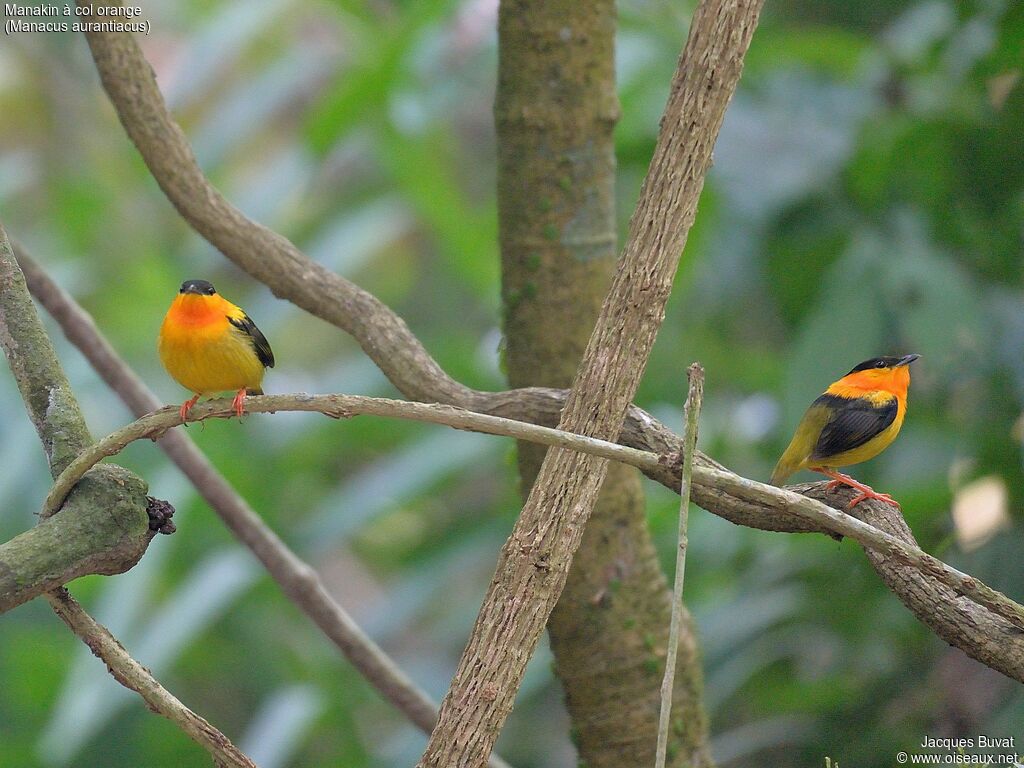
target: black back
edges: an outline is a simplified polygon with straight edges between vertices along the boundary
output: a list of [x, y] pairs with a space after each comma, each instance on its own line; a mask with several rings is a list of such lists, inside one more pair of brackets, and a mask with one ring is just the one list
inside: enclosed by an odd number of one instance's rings
[[248, 336], [259, 359], [264, 366], [269, 368], [273, 368], [275, 364], [275, 358], [268, 341], [252, 320], [248, 316], [243, 314], [242, 319], [228, 317], [229, 322]]
[[811, 458], [815, 460], [823, 460], [861, 446], [890, 426], [895, 420], [898, 410], [898, 405], [895, 397], [880, 405], [875, 405], [864, 399], [848, 399], [834, 395], [824, 394], [816, 400], [812, 406], [824, 406], [830, 409], [832, 416], [821, 431], [813, 452]]

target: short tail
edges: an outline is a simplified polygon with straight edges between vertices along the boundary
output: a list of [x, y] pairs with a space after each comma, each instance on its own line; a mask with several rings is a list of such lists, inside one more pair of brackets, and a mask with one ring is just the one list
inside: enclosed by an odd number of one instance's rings
[[265, 394], [261, 387], [257, 387], [255, 388], [246, 388], [246, 395], [263, 395]]

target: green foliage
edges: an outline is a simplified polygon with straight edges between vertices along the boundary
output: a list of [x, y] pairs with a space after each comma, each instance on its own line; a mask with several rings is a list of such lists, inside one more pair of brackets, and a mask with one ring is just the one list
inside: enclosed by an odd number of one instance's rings
[[[1024, 8], [1016, 2], [787, 2], [769, 4], [716, 150], [716, 161], [638, 402], [678, 428], [688, 362], [699, 358], [708, 369], [701, 447], [742, 474], [764, 479], [808, 401], [856, 362], [877, 353], [918, 352], [905, 431], [888, 452], [853, 472], [900, 498], [922, 546], [1020, 599], [1024, 592], [1019, 513], [1023, 483], [1020, 416], [1024, 402], [1024, 299], [1020, 264], [1024, 211], [1024, 85], [1004, 79], [1022, 64]], [[396, 309], [451, 375], [475, 387], [500, 389], [492, 114], [495, 62], [493, 6], [483, 1], [418, 0], [393, 3], [182, 5], [150, 8], [155, 35], [140, 40], [205, 169], [230, 199]], [[1010, 736], [1024, 719], [1024, 697], [1015, 686], [951, 651], [919, 625], [880, 583], [853, 543], [749, 531], [697, 512], [691, 518], [687, 600], [700, 629], [715, 750], [722, 764], [836, 765], [891, 766], [893, 754], [945, 729]], [[320, 570], [333, 593], [433, 696], [442, 696], [519, 503], [506, 440], [364, 417], [338, 423], [299, 413], [190, 427], [188, 432], [275, 530]], [[155, 332], [180, 280], [204, 276], [256, 318], [281, 360], [265, 382], [269, 390], [395, 394], [349, 339], [256, 286], [186, 228], [147, 175], [100, 92], [81, 38], [14, 36], [0, 51], [0, 206], [5, 224], [93, 314], [99, 327], [168, 403], [185, 398], [156, 363]], [[135, 444], [122, 461], [177, 507], [178, 534], [158, 539], [136, 569], [117, 578], [84, 580], [71, 588], [181, 698], [255, 752], [262, 767], [412, 765], [423, 742], [352, 670], [320, 633], [291, 606], [153, 445]], [[127, 695], [41, 605], [30, 603], [0, 618], [0, 764], [166, 766], [203, 764], [203, 753]], [[692, 4], [621, 2], [618, 62], [623, 116], [618, 131], [620, 240], [625, 237]], [[47, 486], [46, 468], [9, 376], [1, 373], [0, 537], [29, 527]], [[499, 750], [521, 768], [566, 765], [572, 755], [567, 721], [543, 651], [531, 668]], [[990, 474], [1009, 488], [1012, 526], [972, 552], [952, 540], [951, 502], [962, 483]], [[130, 418], [65, 341], [54, 339], [94, 433], [106, 433]], [[650, 488], [650, 521], [667, 568], [673, 560], [678, 497]], [[982, 703], [966, 712], [952, 708], [969, 691]], [[638, 661], [659, 674], [655, 656]]]

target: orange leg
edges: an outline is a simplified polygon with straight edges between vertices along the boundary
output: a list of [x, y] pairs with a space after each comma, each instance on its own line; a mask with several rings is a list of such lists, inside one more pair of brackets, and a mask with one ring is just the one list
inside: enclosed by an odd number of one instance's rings
[[901, 510], [900, 504], [887, 494], [874, 491], [871, 487], [859, 482], [847, 475], [825, 467], [812, 467], [812, 471], [819, 472], [833, 479], [827, 486], [831, 489], [844, 485], [854, 488], [860, 492], [848, 505], [848, 510], [867, 499], [876, 499], [890, 504]]
[[189, 412], [199, 399], [200, 395], [196, 393], [196, 395], [182, 404], [179, 410], [179, 415], [183, 423], [187, 421], [188, 415]]
[[246, 397], [246, 388], [242, 387], [236, 394], [232, 402], [232, 405], [240, 420], [242, 418], [244, 411], [244, 404]]

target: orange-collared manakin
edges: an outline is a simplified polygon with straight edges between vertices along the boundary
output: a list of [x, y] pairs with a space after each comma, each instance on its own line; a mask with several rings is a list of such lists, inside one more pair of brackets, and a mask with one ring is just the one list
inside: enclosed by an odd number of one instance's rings
[[166, 314], [159, 332], [158, 351], [164, 367], [177, 382], [195, 395], [180, 407], [181, 418], [185, 422], [189, 411], [201, 395], [227, 391], [236, 391], [233, 406], [240, 418], [243, 412], [246, 394], [263, 395], [261, 386], [265, 368], [274, 366], [274, 355], [266, 338], [242, 309], [220, 296], [211, 283], [203, 280], [185, 280]]
[[792, 473], [805, 468], [832, 477], [830, 487], [848, 485], [861, 492], [848, 504], [849, 509], [867, 498], [878, 499], [900, 507], [888, 494], [879, 493], [836, 469], [873, 458], [886, 448], [898, 435], [905, 417], [910, 379], [909, 365], [920, 356], [911, 354], [900, 357], [886, 356], [870, 359], [857, 365], [847, 374], [829, 386], [823, 394], [814, 401], [803, 416], [789, 445], [779, 460], [771, 477], [772, 485], [781, 485]]

